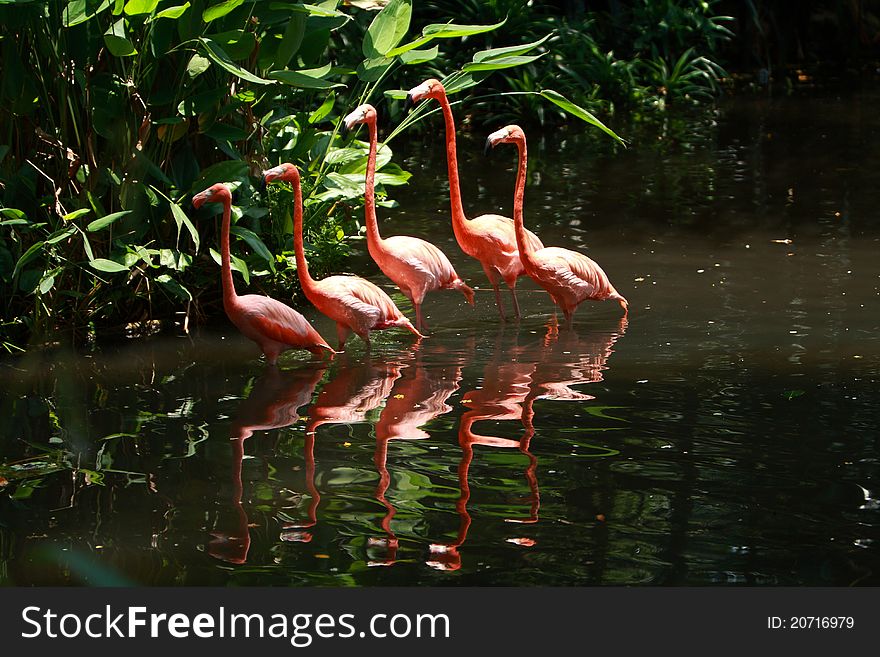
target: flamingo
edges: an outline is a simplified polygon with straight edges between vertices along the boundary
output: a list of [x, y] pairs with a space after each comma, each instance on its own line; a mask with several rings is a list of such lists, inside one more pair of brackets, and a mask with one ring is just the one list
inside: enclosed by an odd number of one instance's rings
[[384, 239], [380, 236], [376, 214], [374, 182], [377, 146], [376, 109], [371, 105], [364, 103], [344, 118], [344, 130], [349, 131], [356, 125], [367, 123], [369, 130], [370, 146], [366, 173], [365, 196], [365, 213], [367, 229], [367, 244], [370, 255], [385, 275], [395, 283], [403, 294], [412, 302], [416, 313], [416, 326], [420, 331], [427, 328], [422, 313], [422, 303], [427, 292], [439, 289], [450, 289], [462, 291], [469, 304], [474, 305], [474, 292], [457, 274], [445, 254], [438, 248], [425, 240], [408, 236], [394, 236]]
[[420, 339], [424, 337], [401, 312], [389, 296], [373, 283], [353, 275], [336, 275], [317, 281], [310, 276], [304, 252], [302, 196], [299, 171], [291, 163], [284, 163], [263, 173], [264, 182], [284, 181], [292, 183], [294, 193], [294, 241], [297, 272], [305, 295], [322, 313], [336, 322], [339, 351], [343, 349], [346, 340], [353, 330], [370, 347], [370, 331], [398, 327], [407, 329]]
[[[435, 79], [430, 79], [408, 91], [406, 106], [414, 104], [424, 98], [434, 98], [440, 103], [445, 121], [447, 158], [453, 231], [459, 245], [464, 252], [479, 261], [494, 290], [498, 311], [503, 321], [505, 317], [498, 282], [499, 277], [504, 280], [511, 292], [515, 316], [521, 317], [515, 289], [517, 278], [525, 273], [519, 254], [513, 219], [493, 214], [484, 214], [469, 221], [465, 216], [462, 204], [458, 174], [454, 120], [443, 84]], [[527, 239], [534, 251], [543, 248], [540, 238], [526, 230]]]
[[240, 296], [236, 293], [230, 263], [230, 247], [231, 193], [226, 185], [219, 183], [193, 196], [192, 202], [195, 209], [199, 209], [205, 202], [220, 202], [223, 206], [223, 215], [221, 235], [221, 273], [224, 309], [229, 318], [242, 334], [257, 343], [271, 366], [275, 366], [280, 353], [289, 349], [305, 349], [316, 355], [325, 351], [332, 355], [336, 353], [303, 316], [285, 304], [266, 296], [252, 294]]
[[524, 228], [523, 203], [527, 162], [527, 151], [525, 134], [519, 126], [509, 125], [489, 135], [486, 142], [486, 150], [502, 143], [516, 143], [519, 153], [519, 163], [514, 201], [514, 215], [517, 244], [525, 272], [537, 283], [547, 291], [556, 305], [560, 307], [570, 327], [576, 307], [585, 300], [617, 300], [627, 316], [628, 306], [626, 299], [617, 292], [600, 266], [590, 258], [577, 252], [557, 247], [536, 248], [529, 238], [529, 232]]

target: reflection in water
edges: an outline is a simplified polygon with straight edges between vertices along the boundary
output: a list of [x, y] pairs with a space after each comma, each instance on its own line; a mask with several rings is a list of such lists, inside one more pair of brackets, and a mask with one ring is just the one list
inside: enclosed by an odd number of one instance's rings
[[241, 474], [245, 440], [253, 435], [254, 431], [276, 429], [290, 426], [299, 420], [298, 409], [310, 402], [315, 389], [326, 369], [322, 366], [316, 366], [312, 368], [281, 372], [275, 367], [267, 367], [265, 372], [256, 382], [249, 396], [239, 405], [237, 414], [232, 423], [231, 434], [233, 452], [232, 467], [233, 496], [232, 503], [236, 520], [234, 529], [230, 531], [212, 531], [207, 553], [214, 557], [230, 563], [245, 564], [250, 545], [249, 522], [242, 503], [243, 487]]
[[394, 565], [399, 541], [390, 527], [396, 511], [385, 495], [391, 482], [387, 466], [388, 443], [392, 440], [419, 440], [431, 437], [422, 427], [436, 418], [453, 410], [446, 402], [459, 387], [463, 362], [444, 363], [428, 367], [423, 362], [423, 348], [420, 344], [409, 354], [409, 358], [402, 363], [404, 367], [401, 377], [396, 381], [375, 427], [376, 441], [374, 461], [379, 477], [374, 497], [388, 510], [380, 523], [387, 536], [379, 539], [373, 537], [369, 542], [370, 547], [378, 548], [384, 552], [382, 557], [370, 559], [368, 566]]
[[365, 363], [352, 363], [346, 352], [337, 362], [340, 366], [333, 372], [332, 377], [318, 395], [308, 414], [304, 447], [306, 466], [306, 483], [311, 498], [305, 522], [283, 524], [282, 541], [309, 542], [312, 538], [312, 533], [301, 531], [313, 527], [317, 522], [317, 512], [321, 498], [315, 482], [315, 441], [319, 427], [326, 424], [354, 424], [367, 422], [367, 414], [379, 407], [388, 396], [394, 383], [400, 375], [400, 364], [369, 361]]
[[[627, 323], [626, 318], [621, 318], [616, 331], [590, 333], [582, 338], [573, 330], [560, 331], [555, 317], [548, 322], [546, 334], [542, 342], [531, 347], [515, 346], [507, 350], [500, 349], [497, 342], [493, 357], [484, 368], [483, 386], [464, 395], [463, 404], [470, 409], [461, 416], [458, 435], [462, 454], [458, 469], [460, 495], [456, 505], [460, 526], [454, 542], [431, 544], [428, 565], [438, 570], [456, 571], [462, 566], [459, 548], [465, 543], [472, 519], [467, 507], [471, 494], [469, 473], [476, 445], [506, 449], [517, 449], [529, 459], [524, 475], [529, 487], [529, 514], [523, 518], [504, 518], [507, 523], [534, 524], [539, 520], [540, 496], [537, 478], [537, 458], [529, 449], [535, 433], [533, 404], [536, 399], [579, 401], [590, 400], [594, 397], [574, 389], [570, 386], [601, 381], [613, 345], [624, 333]], [[520, 421], [524, 432], [517, 440], [480, 434], [473, 429], [479, 421]], [[508, 537], [507, 542], [526, 547], [535, 546], [534, 538]]]

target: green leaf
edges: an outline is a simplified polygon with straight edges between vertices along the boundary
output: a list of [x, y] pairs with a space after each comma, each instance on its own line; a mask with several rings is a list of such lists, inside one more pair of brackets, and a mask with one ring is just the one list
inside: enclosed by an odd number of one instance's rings
[[138, 52], [131, 41], [126, 37], [125, 26], [126, 22], [124, 18], [120, 18], [104, 33], [104, 40], [109, 51], [116, 57], [122, 57], [133, 56]]
[[177, 225], [178, 232], [177, 239], [179, 240], [182, 227], [185, 225], [189, 232], [195, 247], [195, 251], [198, 252], [200, 245], [200, 240], [198, 231], [190, 219], [177, 203], [170, 202], [171, 211]]
[[536, 47], [540, 46], [550, 38], [553, 34], [549, 34], [536, 41], [526, 44], [485, 50], [477, 52], [472, 58], [473, 62], [481, 62], [501, 57], [522, 55]]
[[52, 288], [55, 282], [55, 277], [54, 272], [51, 274], [45, 275], [40, 282], [38, 288], [40, 294], [43, 295], [47, 294]]
[[89, 263], [91, 267], [99, 271], [110, 273], [115, 273], [128, 271], [128, 267], [114, 261], [102, 258], [96, 258]]
[[132, 213], [131, 209], [126, 211], [116, 212], [90, 222], [86, 227], [86, 231], [93, 232], [103, 229], [122, 217]]
[[374, 82], [378, 80], [391, 65], [394, 59], [383, 57], [372, 59], [366, 59], [357, 66], [357, 74], [360, 79], [365, 82]]
[[[250, 273], [247, 264], [240, 258], [231, 253], [230, 259], [231, 263], [231, 269], [240, 273], [244, 279], [245, 283], [249, 285]], [[222, 266], [222, 262], [220, 254], [212, 248], [210, 250], [210, 254], [212, 258], [217, 264]]]
[[71, 0], [65, 8], [62, 14], [62, 22], [65, 27], [73, 27], [87, 21], [110, 7], [110, 0], [105, 0], [96, 7], [94, 0]]
[[215, 42], [209, 38], [200, 37], [199, 40], [204, 46], [207, 54], [210, 59], [229, 72], [244, 80], [263, 85], [270, 85], [275, 83], [271, 80], [267, 80], [259, 77], [236, 65], [225, 51]]
[[128, 0], [124, 7], [124, 13], [127, 15], [132, 15], [151, 14], [156, 8], [159, 3], [159, 0]]
[[230, 232], [245, 240], [246, 242], [257, 254], [268, 262], [271, 270], [275, 272], [274, 257], [265, 244], [255, 232], [241, 226], [232, 226]]
[[384, 56], [399, 44], [409, 29], [412, 12], [412, 5], [411, 0], [391, 0], [372, 21], [362, 43], [362, 53], [368, 59], [373, 59]]
[[204, 10], [202, 17], [204, 22], [208, 23], [225, 16], [242, 4], [244, 0], [226, 0]]
[[473, 35], [492, 31], [503, 25], [506, 21], [506, 19], [498, 23], [490, 25], [468, 25], [446, 24], [432, 24], [425, 27], [422, 31], [421, 37], [409, 43], [391, 50], [384, 54], [388, 57], [393, 57], [408, 51], [422, 46], [437, 38], [453, 38]]
[[311, 113], [308, 119], [308, 124], [314, 124], [326, 118], [332, 110], [335, 102], [335, 92], [330, 91], [321, 106]]
[[173, 19], [178, 19], [191, 7], [191, 2], [187, 2], [182, 5], [167, 8], [156, 14], [151, 20], [155, 20], [164, 18]]
[[[0, 215], [7, 217], [11, 220], [15, 220], [20, 223], [28, 223], [24, 212], [20, 210], [12, 208], [2, 208], [0, 211]], [[4, 222], [5, 225], [8, 222]]]
[[45, 240], [45, 244], [55, 244], [69, 237], [76, 232], [76, 227], [72, 226], [67, 228], [56, 231]]
[[242, 182], [246, 180], [248, 176], [248, 166], [247, 162], [240, 160], [227, 160], [210, 166], [202, 171], [197, 179], [193, 184], [191, 188], [192, 192], [199, 192], [218, 182], [227, 183], [235, 181]]
[[445, 78], [442, 82], [447, 95], [451, 95], [477, 85], [485, 79], [491, 73], [486, 71], [470, 71], [466, 72], [457, 72]]
[[186, 301], [192, 301], [192, 295], [184, 286], [167, 274], [162, 274], [156, 278], [156, 281], [175, 296]]
[[15, 266], [12, 276], [13, 280], [17, 276], [20, 270], [37, 256], [44, 246], [44, 241], [39, 241], [31, 246], [19, 259]]
[[205, 72], [210, 66], [212, 61], [198, 54], [194, 54], [187, 66], [186, 72], [190, 79], [193, 79]]
[[304, 37], [307, 17], [305, 14], [298, 12], [291, 16], [286, 27], [274, 59], [274, 64], [276, 69], [285, 69], [293, 56], [298, 50]]
[[540, 95], [558, 106], [568, 113], [581, 119], [586, 122], [599, 128], [607, 134], [625, 146], [625, 142], [614, 132], [600, 121], [592, 114], [583, 108], [571, 102], [561, 94], [553, 90], [542, 90]]
[[420, 50], [414, 49], [401, 54], [400, 57], [401, 62], [406, 65], [412, 65], [419, 64], [431, 61], [437, 57], [439, 53], [439, 46], [433, 46], [435, 47], [425, 50]]
[[494, 58], [486, 61], [469, 63], [464, 66], [462, 70], [467, 71], [490, 71], [504, 69], [527, 64], [540, 58], [544, 55], [542, 54], [528, 56], [518, 55]]
[[83, 208], [66, 214], [62, 217], [64, 221], [70, 221], [74, 220], [91, 212], [91, 208]]
[[330, 70], [332, 65], [328, 64], [323, 67], [293, 71], [287, 70], [270, 72], [269, 77], [274, 80], [277, 80], [289, 85], [302, 88], [315, 89], [327, 89], [345, 86], [341, 84], [331, 82], [323, 78]]

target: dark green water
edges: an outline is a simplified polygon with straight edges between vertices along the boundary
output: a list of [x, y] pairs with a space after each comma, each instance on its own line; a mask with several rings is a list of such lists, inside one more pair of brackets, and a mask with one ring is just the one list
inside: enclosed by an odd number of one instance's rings
[[[3, 367], [0, 445], [5, 483], [0, 490], [0, 583], [22, 584], [133, 582], [148, 585], [574, 585], [878, 585], [880, 369], [877, 194], [880, 189], [880, 94], [863, 92], [852, 95], [729, 101], [712, 117], [620, 130], [635, 143], [624, 153], [598, 152], [574, 130], [532, 142], [526, 221], [548, 244], [578, 248], [598, 261], [631, 304], [628, 324], [615, 304], [584, 304], [571, 331], [553, 329], [551, 301], [533, 283], [521, 278], [522, 323], [500, 325], [483, 274], [456, 246], [449, 226], [442, 143], [394, 145], [415, 175], [408, 189], [394, 191], [401, 208], [381, 212], [383, 233], [423, 235], [442, 247], [465, 279], [480, 287], [473, 310], [455, 292], [433, 294], [425, 306], [434, 335], [415, 347], [407, 334], [382, 332], [370, 357], [357, 340], [329, 366], [288, 353], [279, 372], [266, 369], [254, 347], [225, 322], [193, 339], [156, 338], [47, 362], [28, 359]], [[516, 151], [499, 148], [488, 162], [478, 155], [484, 133], [460, 144], [465, 202], [468, 212], [510, 211]], [[386, 284], [362, 252], [351, 261], [351, 270]], [[334, 335], [329, 320], [307, 313], [325, 337]]]

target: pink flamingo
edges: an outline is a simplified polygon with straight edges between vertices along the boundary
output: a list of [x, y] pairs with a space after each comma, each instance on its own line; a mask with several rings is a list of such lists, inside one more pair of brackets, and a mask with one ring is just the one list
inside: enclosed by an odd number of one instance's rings
[[412, 302], [416, 313], [416, 326], [420, 331], [428, 327], [422, 316], [422, 303], [427, 292], [439, 289], [450, 289], [462, 291], [469, 304], [474, 305], [474, 291], [459, 278], [445, 254], [438, 248], [425, 240], [408, 236], [394, 236], [384, 239], [380, 236], [376, 214], [374, 181], [376, 164], [377, 143], [376, 110], [372, 105], [366, 104], [360, 106], [344, 118], [344, 130], [350, 130], [355, 126], [364, 123], [368, 125], [370, 142], [365, 189], [365, 210], [368, 249], [373, 259], [386, 276], [394, 282], [405, 296]]
[[530, 234], [524, 227], [523, 206], [527, 161], [526, 139], [521, 127], [510, 125], [490, 134], [485, 145], [487, 149], [501, 143], [516, 143], [519, 153], [519, 163], [514, 201], [514, 216], [517, 244], [524, 269], [529, 276], [549, 293], [554, 303], [561, 309], [570, 327], [577, 305], [586, 300], [602, 301], [616, 299], [627, 315], [628, 305], [626, 299], [617, 292], [600, 266], [591, 259], [577, 252], [557, 247], [536, 248], [529, 238]]
[[[511, 292], [516, 317], [521, 316], [515, 290], [517, 278], [525, 273], [519, 255], [513, 219], [493, 214], [485, 214], [470, 220], [466, 219], [462, 204], [458, 174], [454, 119], [443, 85], [437, 79], [430, 79], [409, 91], [406, 104], [413, 104], [424, 98], [434, 98], [440, 103], [445, 121], [447, 158], [453, 231], [459, 245], [463, 251], [480, 262], [495, 292], [496, 302], [501, 318], [505, 318], [498, 282], [499, 277], [504, 280]], [[543, 245], [538, 237], [526, 230], [527, 239], [534, 250], [541, 249]]]
[[304, 252], [303, 237], [303, 218], [302, 197], [299, 172], [295, 166], [289, 163], [284, 163], [263, 173], [265, 182], [284, 181], [291, 183], [294, 191], [294, 241], [297, 272], [305, 295], [323, 314], [336, 322], [339, 350], [343, 349], [346, 340], [352, 331], [362, 338], [369, 348], [371, 331], [396, 327], [405, 328], [420, 338], [424, 337], [401, 312], [387, 294], [374, 284], [360, 277], [337, 275], [317, 281], [310, 276]]
[[305, 349], [316, 355], [325, 351], [333, 355], [334, 351], [302, 315], [288, 306], [267, 296], [257, 295], [238, 296], [235, 290], [230, 261], [230, 247], [231, 193], [225, 185], [218, 183], [194, 196], [192, 202], [197, 210], [206, 202], [220, 202], [223, 206], [223, 218], [221, 234], [221, 250], [223, 303], [226, 314], [241, 333], [255, 342], [263, 352], [269, 364], [274, 366], [280, 353], [289, 349]]

